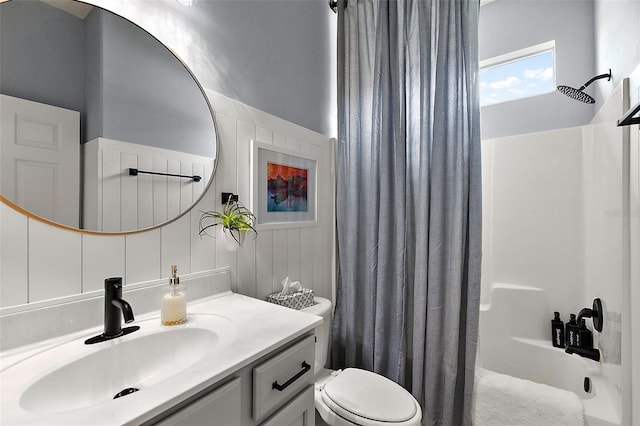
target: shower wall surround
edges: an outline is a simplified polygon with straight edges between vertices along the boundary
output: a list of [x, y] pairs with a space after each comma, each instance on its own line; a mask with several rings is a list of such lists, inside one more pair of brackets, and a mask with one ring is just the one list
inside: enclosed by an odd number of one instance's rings
[[614, 71], [611, 84], [604, 84], [596, 85], [591, 93], [595, 95], [596, 100], [595, 111], [599, 111], [621, 81], [627, 76], [631, 77], [640, 60], [640, 7], [640, 2], [633, 0], [619, 0], [613, 3], [608, 0], [594, 0], [595, 56], [596, 73], [606, 72], [609, 67]]
[[616, 127], [616, 121], [628, 108], [629, 100], [640, 96], [640, 85], [629, 88], [629, 79], [624, 79], [589, 125], [483, 141], [483, 193], [484, 201], [482, 303], [490, 304], [490, 289], [495, 284], [513, 284], [543, 289], [543, 296], [538, 302], [537, 313], [525, 319], [534, 329], [535, 336], [548, 336], [553, 311], [560, 311], [564, 321], [584, 307], [590, 307], [594, 298], [601, 298], [606, 309], [603, 333], [595, 333], [594, 345], [602, 350], [604, 361], [600, 371], [619, 389], [619, 413], [621, 419], [631, 419], [632, 360], [637, 358], [638, 347], [632, 349], [632, 335], [638, 336], [640, 321], [631, 308], [632, 299], [638, 301], [638, 261], [637, 256], [640, 237], [637, 212], [639, 175], [638, 126], [627, 128]]
[[[629, 193], [630, 241], [629, 245], [630, 257], [629, 279], [630, 287], [629, 305], [633, 307], [640, 306], [640, 124], [630, 128], [630, 172]], [[640, 311], [631, 308], [630, 317], [632, 327], [630, 341], [631, 345], [628, 349], [637, 361], [640, 353]], [[630, 76], [630, 104], [634, 106], [636, 102], [640, 102], [640, 64]], [[640, 368], [634, 368], [629, 378], [632, 382], [632, 396], [637, 400], [640, 395]], [[640, 420], [640, 404], [632, 404], [633, 409], [632, 419]]]
[[[1, 224], [0, 233], [1, 251], [0, 292], [1, 314], [6, 315], [21, 309], [14, 306], [30, 303], [32, 307], [43, 307], [77, 300], [81, 295], [92, 296], [100, 295], [105, 277], [124, 276], [126, 293], [128, 285], [139, 285], [168, 277], [170, 264], [176, 264], [181, 275], [224, 269], [230, 270], [230, 286], [233, 291], [263, 299], [269, 294], [280, 289], [280, 281], [287, 276], [314, 290], [320, 296], [332, 298], [333, 211], [334, 199], [333, 144], [327, 137], [210, 91], [206, 91], [215, 112], [221, 145], [219, 163], [213, 183], [201, 202], [182, 218], [160, 228], [135, 234], [110, 236], [83, 234], [54, 227], [24, 216], [4, 204], [0, 205]], [[220, 209], [220, 192], [237, 193], [244, 204], [250, 205], [250, 143], [253, 139], [317, 157], [318, 177], [317, 225], [313, 227], [260, 230], [257, 239], [247, 238], [242, 249], [237, 252], [226, 252], [216, 239], [198, 236], [198, 223], [201, 210]], [[75, 327], [86, 328], [97, 324], [82, 323], [82, 318], [77, 318]]]
[[487, 303], [491, 283], [504, 283], [530, 286], [543, 288], [551, 299], [554, 309], [560, 311], [564, 319], [568, 319], [568, 312], [577, 309], [585, 299], [585, 293], [582, 287], [585, 277], [583, 221], [581, 211], [584, 195], [582, 189], [582, 127], [571, 128], [482, 141], [483, 191], [483, 262], [481, 303]]

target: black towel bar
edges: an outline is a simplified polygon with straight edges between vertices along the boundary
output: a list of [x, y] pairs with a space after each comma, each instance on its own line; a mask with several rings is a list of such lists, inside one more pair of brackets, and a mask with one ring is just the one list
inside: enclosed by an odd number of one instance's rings
[[137, 168], [129, 168], [129, 175], [133, 176], [137, 176], [139, 174], [148, 174], [164, 176], [176, 177], [192, 179], [193, 181], [198, 182], [201, 180], [201, 177], [197, 175], [193, 175], [193, 176], [173, 174], [157, 172], [145, 171], [138, 170]]

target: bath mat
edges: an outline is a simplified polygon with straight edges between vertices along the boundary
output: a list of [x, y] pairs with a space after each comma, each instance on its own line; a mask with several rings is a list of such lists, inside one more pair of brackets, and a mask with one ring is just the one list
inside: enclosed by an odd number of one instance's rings
[[578, 396], [572, 392], [480, 368], [476, 368], [474, 395], [474, 407], [473, 422], [474, 426], [584, 426], [583, 406]]

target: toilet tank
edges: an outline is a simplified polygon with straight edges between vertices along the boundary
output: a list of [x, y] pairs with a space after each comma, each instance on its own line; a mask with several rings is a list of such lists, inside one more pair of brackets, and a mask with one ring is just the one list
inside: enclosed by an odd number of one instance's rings
[[314, 297], [314, 305], [313, 305], [300, 311], [318, 316], [323, 317], [323, 323], [315, 327], [315, 333], [317, 339], [315, 353], [316, 351], [316, 359], [314, 371], [316, 373], [326, 366], [329, 347], [329, 341], [331, 326], [332, 304], [330, 300], [320, 297]]

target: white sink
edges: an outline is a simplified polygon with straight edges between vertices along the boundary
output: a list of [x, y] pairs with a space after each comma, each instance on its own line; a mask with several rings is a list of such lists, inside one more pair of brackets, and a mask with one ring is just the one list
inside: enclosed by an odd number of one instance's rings
[[[72, 411], [104, 404], [116, 404], [120, 401], [143, 395], [144, 391], [177, 375], [189, 373], [189, 369], [210, 354], [221, 351], [234, 340], [237, 331], [232, 321], [220, 316], [206, 314], [190, 315], [186, 324], [168, 327], [161, 325], [158, 317], [134, 323], [142, 328], [130, 335], [91, 345], [84, 345], [86, 336], [45, 349], [1, 372], [2, 408], [43, 414]], [[140, 389], [136, 392], [114, 400], [115, 395], [128, 388]]]

